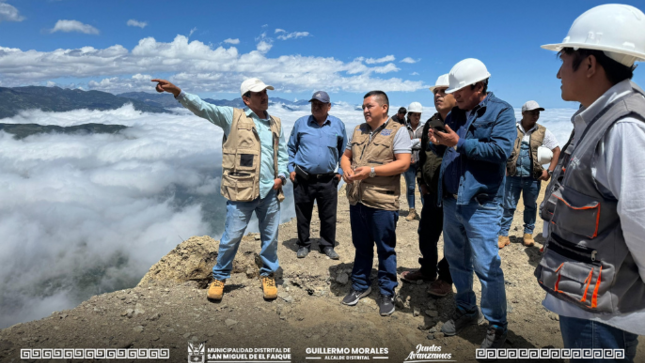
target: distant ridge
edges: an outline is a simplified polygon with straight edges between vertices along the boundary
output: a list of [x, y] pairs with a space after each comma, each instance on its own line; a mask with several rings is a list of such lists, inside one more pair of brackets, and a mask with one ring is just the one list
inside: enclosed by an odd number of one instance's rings
[[[170, 108], [182, 107], [172, 95], [167, 93], [161, 94], [142, 92], [129, 92], [116, 95], [100, 91], [85, 91], [77, 89], [66, 89], [58, 87], [27, 86], [11, 88], [0, 87], [0, 119], [15, 116], [21, 111], [32, 109], [39, 109], [45, 111], [63, 112], [80, 109], [99, 110], [111, 110], [121, 108], [124, 104], [131, 103], [137, 111], [157, 113], [167, 112]], [[300, 106], [308, 105], [308, 100], [291, 101], [278, 97], [269, 97], [269, 105], [281, 104], [287, 109], [294, 110]], [[204, 101], [219, 106], [237, 107], [241, 108], [245, 107], [241, 97], [232, 100], [205, 98]]]
[[21, 111], [31, 109], [39, 109], [45, 111], [50, 111], [61, 112], [79, 109], [102, 110], [110, 110], [117, 109], [128, 103], [132, 103], [136, 110], [155, 113], [168, 112], [162, 107], [152, 105], [133, 99], [116, 96], [110, 93], [98, 91], [86, 91], [75, 89], [65, 89], [57, 87], [29, 86], [25, 87], [8, 88], [0, 87], [0, 119], [14, 116]]
[[[167, 108], [182, 107], [170, 93], [158, 94], [143, 92], [130, 92], [118, 94], [119, 97], [127, 98], [140, 101], [151, 106]], [[202, 100], [218, 106], [225, 106], [242, 108], [245, 107], [241, 97], [231, 100], [206, 98]], [[291, 101], [278, 97], [273, 97], [269, 96], [269, 105], [282, 104], [288, 107], [295, 106], [308, 105], [308, 100]]]
[[122, 130], [127, 128], [127, 126], [121, 125], [108, 125], [92, 123], [66, 127], [51, 125], [25, 124], [12, 124], [0, 123], [0, 130], [10, 134], [14, 135], [14, 139], [20, 140], [32, 135], [45, 133], [80, 134], [93, 134], [102, 133], [115, 134]]

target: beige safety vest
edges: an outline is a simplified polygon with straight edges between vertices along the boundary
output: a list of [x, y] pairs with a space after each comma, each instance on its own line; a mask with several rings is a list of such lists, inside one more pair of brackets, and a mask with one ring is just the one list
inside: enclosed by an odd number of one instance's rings
[[[259, 188], [261, 157], [261, 144], [254, 120], [241, 109], [235, 108], [233, 114], [233, 118], [228, 136], [224, 135], [222, 142], [222, 171], [221, 194], [230, 201], [249, 202], [259, 197]], [[275, 178], [277, 178], [278, 166], [278, 152], [281, 123], [279, 118], [270, 115], [270, 128], [273, 135], [273, 153]], [[284, 194], [281, 187], [278, 192], [278, 199], [281, 203], [284, 199]]]
[[[371, 128], [366, 122], [356, 127], [353, 134], [351, 147], [352, 155], [352, 170], [363, 166], [374, 167], [387, 164], [395, 160], [393, 149], [394, 136], [403, 125], [390, 119], [375, 131], [374, 135], [370, 141]], [[352, 183], [347, 185], [347, 197], [351, 205], [355, 205], [359, 202], [366, 206], [377, 209], [399, 211], [400, 181], [400, 174], [391, 176], [377, 176]]]
[[[542, 146], [545, 135], [546, 129], [544, 126], [537, 124], [537, 130], [533, 131], [530, 136], [530, 140], [529, 144], [532, 163], [532, 177], [536, 179], [540, 178], [544, 170], [542, 166], [537, 162], [538, 158], [537, 153], [538, 148]], [[519, 127], [517, 127], [517, 137], [515, 141], [513, 150], [511, 155], [507, 162], [507, 168], [508, 176], [515, 176], [517, 173], [517, 162], [521, 148], [522, 140], [524, 136]]]

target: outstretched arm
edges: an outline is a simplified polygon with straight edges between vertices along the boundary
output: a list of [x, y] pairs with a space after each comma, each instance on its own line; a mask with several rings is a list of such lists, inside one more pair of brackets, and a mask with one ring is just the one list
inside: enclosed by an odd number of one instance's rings
[[229, 131], [233, 116], [233, 107], [218, 106], [205, 102], [198, 96], [184, 92], [178, 87], [167, 80], [159, 79], [153, 79], [152, 82], [157, 82], [156, 89], [159, 92], [171, 92], [180, 103], [196, 115], [207, 120], [223, 129], [226, 135]]

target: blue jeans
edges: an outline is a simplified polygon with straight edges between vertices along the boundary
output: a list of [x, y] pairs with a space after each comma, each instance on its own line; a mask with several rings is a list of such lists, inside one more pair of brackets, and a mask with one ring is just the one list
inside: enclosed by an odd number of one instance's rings
[[277, 253], [278, 241], [278, 228], [280, 220], [280, 207], [275, 190], [271, 190], [264, 199], [258, 198], [250, 202], [239, 202], [227, 201], [227, 211], [225, 225], [225, 230], [220, 241], [217, 262], [213, 269], [213, 277], [218, 280], [229, 279], [232, 268], [232, 264], [242, 238], [254, 211], [258, 219], [261, 238], [261, 250], [260, 255], [263, 265], [260, 270], [261, 276], [267, 276], [278, 270], [279, 264]]
[[506, 329], [507, 323], [507, 307], [504, 278], [498, 251], [497, 239], [502, 211], [500, 203], [495, 201], [490, 201], [480, 204], [474, 197], [468, 205], [457, 206], [455, 198], [443, 198], [444, 222], [443, 226], [444, 242], [444, 254], [448, 261], [452, 279], [457, 291], [455, 298], [457, 306], [469, 312], [477, 311], [476, 296], [473, 290], [473, 270], [481, 281], [481, 309], [484, 316], [490, 323]]
[[374, 243], [376, 246], [379, 264], [378, 269], [378, 284], [382, 295], [394, 296], [394, 291], [398, 284], [397, 280], [396, 239], [395, 229], [398, 218], [398, 211], [389, 211], [368, 207], [358, 202], [355, 206], [350, 206], [350, 219], [352, 235], [352, 240], [356, 250], [352, 275], [352, 288], [356, 291], [364, 291], [371, 286], [370, 276], [371, 272], [374, 252]]
[[[403, 174], [405, 180], [406, 186], [406, 196], [409, 208], [415, 208], [415, 188], [417, 168], [418, 164], [415, 163], [410, 165], [410, 166]], [[421, 200], [423, 205], [424, 202], [423, 197]]]
[[501, 227], [499, 233], [502, 236], [508, 236], [514, 213], [521, 193], [523, 194], [524, 206], [524, 233], [533, 234], [537, 215], [537, 200], [540, 190], [541, 182], [530, 177], [507, 177], [506, 180], [504, 203], [503, 202], [504, 212], [501, 221]]
[[[635, 357], [638, 343], [638, 335], [621, 330], [599, 322], [583, 319], [568, 317], [559, 315], [561, 332], [565, 348], [574, 349], [580, 348], [603, 349], [625, 349], [625, 359], [619, 359], [614, 361], [629, 363], [633, 362]], [[591, 359], [581, 359], [574, 362], [606, 362], [611, 360]]]

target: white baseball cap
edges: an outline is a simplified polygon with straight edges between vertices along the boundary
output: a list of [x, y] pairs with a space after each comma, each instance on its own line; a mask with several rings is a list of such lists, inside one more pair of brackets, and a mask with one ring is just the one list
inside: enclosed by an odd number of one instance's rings
[[545, 109], [539, 106], [539, 105], [536, 101], [530, 100], [531, 101], [527, 101], [522, 107], [522, 112], [525, 112], [535, 110], [544, 111]]
[[241, 85], [241, 96], [250, 91], [253, 92], [260, 92], [266, 90], [264, 89], [274, 90], [274, 86], [267, 85], [259, 79], [257, 78], [252, 78], [245, 80]]

